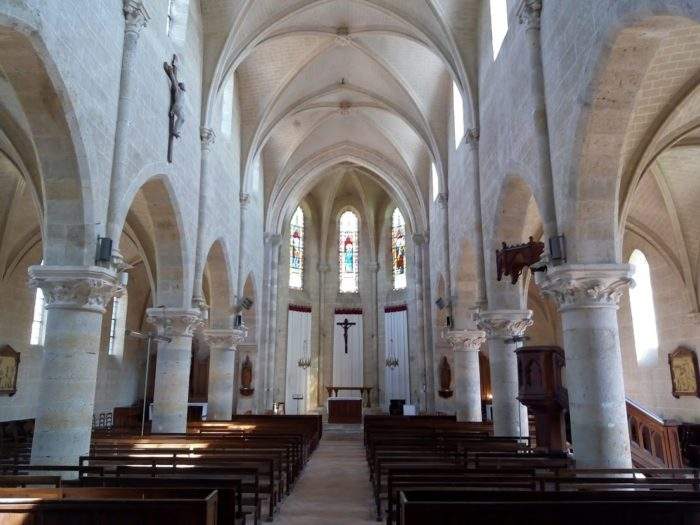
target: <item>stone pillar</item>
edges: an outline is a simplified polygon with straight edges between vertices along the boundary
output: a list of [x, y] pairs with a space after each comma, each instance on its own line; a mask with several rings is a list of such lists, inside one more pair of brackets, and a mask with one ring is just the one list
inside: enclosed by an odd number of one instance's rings
[[454, 320], [454, 313], [452, 307], [452, 302], [450, 299], [452, 296], [452, 285], [451, 272], [450, 249], [449, 219], [448, 200], [448, 194], [444, 192], [437, 195], [436, 202], [440, 212], [443, 223], [442, 229], [444, 246], [444, 257], [445, 257], [443, 269], [446, 289], [445, 290], [445, 298], [447, 302], [447, 314]]
[[424, 276], [424, 255], [428, 240], [427, 234], [413, 234], [412, 239], [414, 246], [414, 260], [416, 281], [414, 287], [415, 304], [417, 316], [415, 324], [416, 329], [421, 338], [424, 352], [424, 360], [421, 367], [423, 373], [418, 377], [422, 377], [425, 390], [423, 393], [424, 397], [424, 405], [421, 409], [429, 413], [433, 412], [435, 408], [434, 395], [434, 378], [433, 355], [432, 349], [426, 328], [425, 310], [424, 301], [426, 295], [425, 291]]
[[[475, 226], [475, 249], [477, 254], [481, 249], [485, 254], [486, 250], [484, 242], [482, 219], [481, 194], [480, 187], [479, 146], [478, 148], [480, 134], [477, 128], [467, 130], [465, 141], [469, 146], [471, 154], [473, 193], [472, 191], [472, 205], [474, 209]], [[484, 257], [482, 256], [475, 257], [477, 283], [478, 281], [476, 306], [483, 307], [487, 304], [486, 293], [486, 279]]]
[[169, 343], [161, 342], [158, 346], [154, 387], [151, 433], [185, 433], [187, 424], [187, 411], [192, 350], [192, 339], [193, 331], [200, 322], [200, 309], [166, 308], [148, 308], [147, 313], [147, 320], [155, 326], [159, 334], [171, 338]]
[[566, 383], [568, 390], [573, 446], [577, 466], [583, 468], [627, 468], [632, 466], [617, 316], [619, 299], [624, 289], [632, 283], [633, 268], [627, 264], [571, 265], [555, 266], [537, 279], [542, 292], [556, 301], [561, 315], [566, 363]]
[[364, 370], [365, 386], [372, 386], [371, 399], [372, 407], [379, 407], [381, 402], [380, 395], [380, 379], [384, 374], [385, 364], [379, 353], [378, 321], [379, 317], [382, 313], [379, 308], [378, 291], [378, 279], [379, 263], [376, 261], [370, 261], [366, 266], [370, 281], [371, 298], [369, 302], [372, 310], [369, 312], [371, 316], [371, 332], [373, 335], [373, 341], [368, 349], [369, 353], [365, 351]]
[[[239, 215], [239, 246], [244, 246], [245, 240], [246, 222], [248, 206], [250, 202], [250, 195], [246, 193], [239, 193], [239, 202], [240, 206]], [[237, 287], [239, 298], [244, 296], [243, 290], [247, 276], [244, 272], [243, 263], [243, 250], [239, 248], [237, 265], [238, 269], [238, 276]], [[252, 334], [254, 339], [256, 334]]]
[[262, 411], [272, 409], [274, 390], [274, 375], [275, 353], [277, 334], [276, 324], [277, 316], [277, 292], [279, 257], [279, 250], [281, 239], [279, 234], [266, 233], [264, 237], [265, 247], [265, 256], [267, 269], [265, 283], [265, 294], [267, 298], [266, 313], [263, 317], [263, 323], [267, 322], [264, 353], [260, 356], [259, 369], [262, 373], [263, 392], [259, 396], [259, 406]]
[[209, 348], [210, 360], [208, 386], [208, 420], [231, 420], [233, 409], [233, 402], [235, 383], [235, 366], [236, 346], [246, 338], [246, 330], [236, 329], [205, 329], [204, 336]]
[[316, 387], [317, 397], [317, 407], [321, 408], [325, 407], [326, 391], [323, 387], [332, 375], [331, 367], [332, 353], [327, 357], [325, 350], [327, 345], [326, 328], [327, 316], [326, 318], [325, 293], [327, 280], [327, 276], [331, 269], [330, 265], [324, 262], [318, 263], [319, 283], [319, 314], [318, 312], [319, 324], [318, 351]]
[[36, 414], [36, 422], [31, 461], [35, 464], [77, 465], [79, 456], [89, 452], [100, 346], [102, 318], [106, 306], [117, 288], [116, 274], [102, 267], [48, 266], [31, 266], [29, 270], [31, 287], [40, 287], [44, 293], [46, 308], [46, 326], [43, 361]]
[[527, 415], [527, 409], [518, 400], [518, 373], [517, 358], [515, 352], [519, 345], [518, 339], [522, 337], [526, 329], [532, 325], [532, 310], [494, 310], [477, 313], [477, 324], [478, 328], [485, 331], [489, 344], [489, 356], [493, 399], [492, 403], [493, 411], [494, 434], [498, 436], [527, 436], [529, 433]]
[[205, 242], [206, 241], [205, 234], [207, 230], [206, 217], [206, 204], [208, 197], [209, 190], [208, 161], [210, 150], [215, 141], [215, 133], [212, 129], [204, 127], [200, 127], [200, 137], [201, 149], [200, 170], [198, 212], [198, 223], [197, 238], [195, 258], [195, 274], [193, 305], [202, 305], [206, 304], [204, 300], [202, 286], [204, 270], [207, 256]]
[[544, 233], [547, 238], [557, 235], [557, 223], [551, 164], [543, 66], [541, 47], [540, 19], [542, 7], [542, 0], [523, 0], [519, 14], [520, 22], [525, 24], [530, 80], [526, 84], [529, 88], [528, 97], [532, 105], [532, 115], [535, 134], [536, 152], [539, 186], [541, 190], [541, 197], [538, 201], [542, 217]]
[[121, 236], [120, 225], [116, 223], [119, 204], [122, 197], [127, 175], [128, 150], [130, 131], [133, 90], [132, 81], [137, 46], [141, 30], [148, 24], [149, 16], [142, 0], [123, 0], [123, 11], [125, 22], [122, 61], [115, 133], [107, 221], [107, 236], [113, 239], [117, 245]]
[[479, 351], [481, 346], [485, 341], [485, 332], [478, 330], [459, 330], [446, 332], [446, 338], [454, 350], [453, 366], [455, 389], [455, 402], [458, 421], [477, 422], [482, 422], [481, 389], [479, 359]]

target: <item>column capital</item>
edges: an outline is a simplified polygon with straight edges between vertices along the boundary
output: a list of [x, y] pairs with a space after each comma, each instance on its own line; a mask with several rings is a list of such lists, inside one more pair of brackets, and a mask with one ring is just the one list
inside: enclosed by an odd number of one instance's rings
[[429, 234], [427, 233], [416, 233], [412, 234], [412, 239], [413, 243], [420, 246], [421, 245], [427, 244], [429, 240]]
[[241, 209], [246, 209], [250, 202], [250, 195], [247, 193], [240, 192], [242, 193], [239, 193], [239, 201]]
[[215, 141], [216, 135], [213, 129], [206, 127], [202, 126], [200, 129], [200, 136], [201, 146], [202, 150], [208, 151]]
[[201, 311], [197, 309], [187, 308], [175, 308], [165, 307], [163, 308], [148, 308], [146, 312], [147, 321], [155, 326], [159, 333], [169, 337], [191, 337], [201, 321]]
[[463, 330], [456, 330], [445, 332], [445, 338], [453, 348], [454, 351], [479, 351], [486, 339], [486, 333], [482, 330], [467, 329]]
[[518, 19], [521, 24], [525, 23], [527, 29], [540, 29], [540, 23], [542, 7], [542, 0], [522, 0], [522, 1], [518, 9]]
[[471, 128], [467, 130], [465, 137], [465, 142], [469, 145], [471, 149], [476, 149], [478, 146], [480, 135], [479, 128], [475, 127], [476, 128]]
[[41, 288], [44, 294], [46, 309], [71, 309], [91, 311], [104, 313], [107, 305], [119, 288], [116, 272], [106, 268], [94, 266], [47, 266], [37, 265], [29, 267], [30, 286], [34, 288]]
[[536, 282], [544, 295], [550, 297], [556, 301], [561, 312], [570, 309], [609, 307], [617, 308], [622, 294], [628, 286], [634, 286], [633, 273], [633, 266], [629, 264], [566, 264], [550, 269], [545, 275], [538, 277]]
[[264, 235], [264, 243], [269, 246], [275, 248], [279, 246], [281, 242], [281, 234], [266, 232]]
[[448, 199], [448, 194], [445, 192], [440, 192], [436, 197], [435, 201], [439, 208], [444, 209], [447, 207]]
[[125, 31], [137, 33], [138, 34], [147, 24], [150, 17], [144, 5], [142, 0], [123, 0], [123, 12], [125, 20]]
[[509, 339], [522, 336], [528, 327], [533, 324], [531, 310], [493, 310], [476, 313], [475, 318], [478, 328], [485, 331], [487, 338], [505, 339]]
[[245, 338], [247, 334], [246, 329], [205, 329], [203, 333], [206, 343], [212, 348], [231, 350], [235, 350], [237, 345], [241, 343]]

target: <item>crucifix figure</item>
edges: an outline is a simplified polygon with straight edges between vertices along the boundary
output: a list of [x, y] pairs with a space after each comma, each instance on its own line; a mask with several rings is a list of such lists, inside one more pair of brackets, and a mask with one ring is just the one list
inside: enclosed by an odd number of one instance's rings
[[342, 323], [336, 323], [336, 324], [344, 329], [344, 333], [345, 353], [346, 355], [348, 352], [348, 329], [352, 326], [356, 325], [357, 324], [353, 322], [349, 322], [347, 318], [346, 317]]
[[178, 81], [177, 74], [177, 55], [173, 55], [171, 63], [164, 62], [164, 68], [170, 82], [171, 97], [169, 115], [169, 131], [168, 152], [167, 159], [169, 163], [172, 163], [173, 140], [180, 137], [180, 131], [185, 121], [184, 112], [184, 99], [183, 94], [185, 91], [185, 87], [184, 83]]

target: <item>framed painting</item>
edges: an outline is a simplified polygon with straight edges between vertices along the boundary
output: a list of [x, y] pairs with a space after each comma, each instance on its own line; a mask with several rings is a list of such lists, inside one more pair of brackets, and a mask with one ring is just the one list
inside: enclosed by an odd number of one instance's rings
[[682, 396], [693, 396], [698, 397], [700, 394], [699, 386], [700, 380], [700, 376], [698, 372], [698, 362], [696, 354], [692, 349], [680, 346], [668, 356], [672, 382], [672, 393], [674, 397], [679, 398]]
[[8, 345], [6, 345], [0, 348], [0, 395], [13, 396], [17, 390], [17, 385], [18, 369], [21, 355]]

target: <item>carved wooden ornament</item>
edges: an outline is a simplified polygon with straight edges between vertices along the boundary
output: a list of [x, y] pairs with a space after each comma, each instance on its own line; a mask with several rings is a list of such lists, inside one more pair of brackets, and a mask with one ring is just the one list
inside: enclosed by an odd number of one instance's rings
[[0, 350], [0, 395], [13, 396], [17, 390], [17, 385], [18, 371], [20, 359], [20, 353], [15, 351], [11, 346], [5, 345]]
[[696, 353], [692, 350], [686, 347], [680, 346], [668, 356], [672, 383], [672, 393], [674, 397], [689, 396], [700, 397], [700, 391], [699, 387], [700, 381], [700, 376], [698, 370], [698, 362]]

